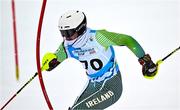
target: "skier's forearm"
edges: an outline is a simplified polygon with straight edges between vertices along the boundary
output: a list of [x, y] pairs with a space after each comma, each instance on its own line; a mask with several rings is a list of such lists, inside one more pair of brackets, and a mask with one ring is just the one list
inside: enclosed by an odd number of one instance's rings
[[59, 62], [63, 62], [66, 58], [67, 60], [67, 54], [65, 49], [63, 45], [63, 42], [59, 47], [55, 53], [56, 57], [57, 55], [57, 59]]
[[145, 54], [144, 50], [143, 49], [139, 43], [132, 37], [130, 36], [126, 36], [125, 38], [124, 36], [123, 44], [126, 46], [139, 58], [143, 57]]

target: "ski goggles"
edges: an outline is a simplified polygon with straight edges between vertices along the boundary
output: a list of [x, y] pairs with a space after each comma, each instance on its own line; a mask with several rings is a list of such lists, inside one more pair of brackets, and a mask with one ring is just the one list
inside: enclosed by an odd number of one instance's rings
[[72, 36], [76, 33], [76, 30], [74, 29], [71, 29], [67, 30], [60, 30], [62, 36], [68, 38]]

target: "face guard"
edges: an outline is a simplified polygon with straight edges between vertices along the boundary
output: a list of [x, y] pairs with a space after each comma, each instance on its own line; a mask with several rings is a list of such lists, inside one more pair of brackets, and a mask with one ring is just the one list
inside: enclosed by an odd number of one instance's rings
[[74, 35], [76, 31], [75, 29], [71, 29], [69, 30], [60, 30], [62, 36], [68, 38]]

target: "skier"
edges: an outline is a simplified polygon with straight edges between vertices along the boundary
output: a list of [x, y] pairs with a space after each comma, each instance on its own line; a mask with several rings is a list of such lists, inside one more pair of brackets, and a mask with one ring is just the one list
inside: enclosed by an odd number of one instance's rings
[[60, 17], [58, 26], [61, 34], [64, 40], [59, 47], [55, 53], [48, 53], [44, 55], [42, 62], [44, 67], [47, 71], [51, 71], [53, 69], [67, 58], [74, 58], [78, 60], [82, 63], [84, 68], [86, 69], [86, 73], [89, 79], [87, 87], [85, 89], [75, 102], [72, 107], [69, 108], [69, 110], [89, 109], [94, 110], [102, 110], [110, 106], [116, 102], [120, 97], [122, 93], [122, 83], [120, 71], [116, 60], [114, 50], [112, 46], [125, 46], [129, 48], [137, 57], [139, 62], [142, 66], [142, 71], [143, 75], [147, 78], [152, 78], [156, 75], [157, 71], [157, 65], [155, 65], [151, 59], [150, 55], [146, 54], [143, 49], [140, 45], [135, 39], [128, 35], [111, 32], [104, 30], [94, 30], [87, 27], [87, 23], [85, 14], [80, 11], [72, 10], [65, 13]]

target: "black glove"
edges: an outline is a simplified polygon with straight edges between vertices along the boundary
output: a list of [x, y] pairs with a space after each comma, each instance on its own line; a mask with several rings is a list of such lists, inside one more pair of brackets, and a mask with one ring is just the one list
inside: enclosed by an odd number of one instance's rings
[[50, 71], [55, 68], [58, 64], [59, 64], [61, 63], [57, 60], [57, 56], [53, 53], [48, 52], [48, 53], [45, 54], [42, 60], [42, 68], [41, 66], [42, 70]]
[[137, 60], [139, 61], [139, 62], [142, 66], [142, 71], [143, 75], [147, 78], [153, 78], [157, 73], [157, 65], [152, 62], [154, 61], [152, 61], [150, 56], [148, 55], [150, 54], [147, 54]]
[[46, 71], [50, 71], [60, 64], [60, 62], [55, 58], [49, 62], [49, 69]]

